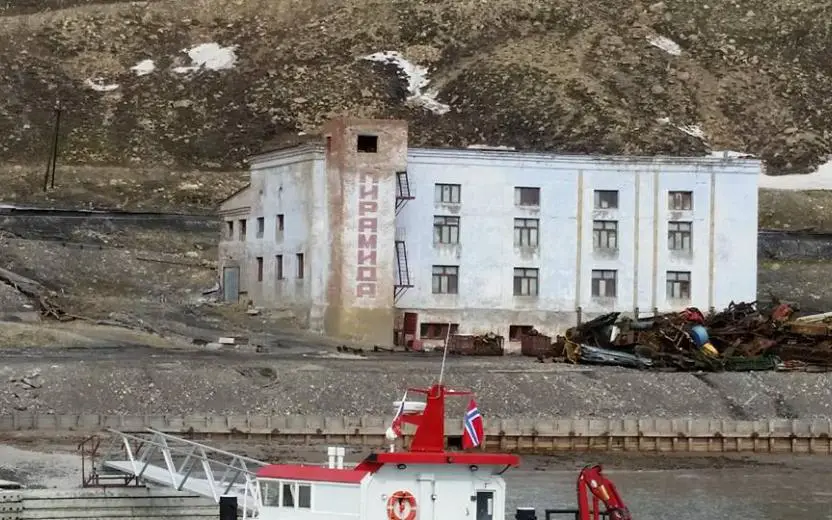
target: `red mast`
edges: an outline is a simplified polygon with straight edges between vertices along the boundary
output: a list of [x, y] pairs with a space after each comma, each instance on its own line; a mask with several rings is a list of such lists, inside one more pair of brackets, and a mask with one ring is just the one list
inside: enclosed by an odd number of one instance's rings
[[471, 395], [471, 391], [463, 391], [451, 390], [440, 384], [435, 384], [427, 389], [408, 389], [408, 393], [413, 392], [427, 395], [425, 409], [419, 414], [405, 414], [401, 421], [416, 426], [416, 430], [409, 449], [414, 452], [443, 452], [445, 437], [445, 396]]

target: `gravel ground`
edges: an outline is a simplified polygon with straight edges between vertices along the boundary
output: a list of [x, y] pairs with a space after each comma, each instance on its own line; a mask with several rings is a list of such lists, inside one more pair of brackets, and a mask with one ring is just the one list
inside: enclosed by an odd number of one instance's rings
[[[397, 354], [375, 355], [362, 358], [302, 347], [263, 354], [234, 351], [133, 347], [103, 348], [4, 349], [5, 364], [0, 370], [0, 412], [147, 414], [222, 413], [368, 415], [393, 413], [392, 404], [406, 386], [429, 385], [439, 374], [439, 358]], [[832, 402], [832, 376], [825, 374], [791, 373], [731, 373], [713, 374], [651, 373], [612, 368], [591, 368], [554, 364], [541, 364], [523, 357], [497, 358], [450, 358], [446, 372], [446, 383], [475, 390], [483, 414], [493, 417], [594, 416], [608, 418], [641, 416], [752, 419], [830, 417]], [[455, 403], [461, 414], [464, 398]]]
[[81, 462], [79, 456], [67, 453], [49, 453], [21, 449], [15, 446], [0, 444], [0, 479], [14, 481], [25, 485], [31, 488], [60, 488], [64, 489], [79, 487], [81, 482]]

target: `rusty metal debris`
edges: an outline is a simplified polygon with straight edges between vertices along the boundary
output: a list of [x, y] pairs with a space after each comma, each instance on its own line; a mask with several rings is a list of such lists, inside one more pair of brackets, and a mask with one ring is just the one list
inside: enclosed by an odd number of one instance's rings
[[732, 303], [723, 311], [705, 315], [697, 308], [689, 308], [677, 313], [661, 314], [645, 319], [622, 317], [620, 313], [610, 313], [569, 329], [563, 337], [558, 337], [550, 355], [562, 355], [562, 360], [575, 363], [615, 365], [644, 369], [732, 371], [767, 370], [827, 370], [832, 368], [832, 313], [795, 318], [800, 309], [788, 304], [779, 304], [762, 312], [755, 303]]
[[455, 355], [494, 356], [500, 356], [504, 355], [504, 337], [492, 333], [482, 335], [453, 335], [448, 338], [448, 353]]

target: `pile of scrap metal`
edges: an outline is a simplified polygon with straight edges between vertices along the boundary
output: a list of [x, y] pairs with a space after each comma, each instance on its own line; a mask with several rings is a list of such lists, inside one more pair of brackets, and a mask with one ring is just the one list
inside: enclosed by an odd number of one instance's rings
[[500, 356], [504, 355], [504, 337], [493, 333], [481, 335], [453, 335], [448, 338], [448, 353], [454, 355], [491, 356]]
[[755, 303], [732, 303], [723, 311], [705, 315], [694, 307], [678, 313], [662, 314], [645, 319], [631, 319], [612, 312], [567, 330], [565, 337], [558, 336], [554, 349], [563, 359], [576, 363], [613, 365], [642, 369], [731, 371], [762, 370], [827, 370], [832, 367], [832, 313], [795, 318], [798, 309], [794, 305], [778, 304], [763, 313]]

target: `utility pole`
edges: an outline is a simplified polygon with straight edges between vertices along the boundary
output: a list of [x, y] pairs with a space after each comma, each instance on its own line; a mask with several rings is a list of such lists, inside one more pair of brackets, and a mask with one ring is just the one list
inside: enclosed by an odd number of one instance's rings
[[[50, 188], [48, 187], [54, 188], [55, 184], [55, 173], [58, 150], [58, 146], [60, 127], [60, 122], [62, 110], [60, 100], [57, 100], [54, 109], [55, 119], [53, 141], [49, 161], [48, 159], [44, 180], [43, 191], [45, 192]], [[50, 172], [51, 174], [51, 182], [50, 179]]]

